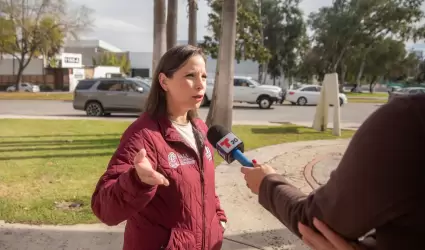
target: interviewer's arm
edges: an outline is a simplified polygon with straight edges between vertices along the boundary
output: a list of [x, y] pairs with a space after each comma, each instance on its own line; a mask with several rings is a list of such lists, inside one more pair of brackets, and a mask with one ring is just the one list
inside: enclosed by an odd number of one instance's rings
[[316, 217], [325, 223], [336, 232], [348, 239], [355, 240], [368, 232], [372, 229], [380, 226], [400, 216], [415, 205], [410, 202], [419, 189], [418, 184], [422, 177], [417, 175], [417, 168], [425, 164], [423, 155], [417, 155], [417, 148], [424, 148], [425, 139], [423, 129], [423, 121], [419, 116], [417, 107], [412, 104], [412, 99], [396, 99], [382, 107], [369, 117], [356, 133], [348, 147], [338, 167], [332, 174], [327, 184], [307, 196], [291, 185], [281, 175], [275, 174], [266, 176], [261, 183], [259, 195], [259, 202], [293, 232], [300, 236], [297, 226], [298, 221], [313, 228], [312, 219]]

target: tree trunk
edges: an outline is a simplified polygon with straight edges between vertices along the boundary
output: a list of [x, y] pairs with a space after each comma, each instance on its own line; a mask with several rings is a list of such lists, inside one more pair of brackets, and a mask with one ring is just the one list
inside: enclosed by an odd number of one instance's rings
[[362, 58], [362, 59], [359, 69], [356, 79], [356, 89], [361, 86], [361, 79], [363, 75], [364, 70], [366, 62], [366, 58], [367, 52], [365, 52]]
[[341, 71], [339, 75], [339, 92], [342, 93], [344, 92], [344, 87], [346, 75], [347, 69], [345, 62], [341, 62], [340, 69]]
[[160, 59], [166, 50], [166, 9], [165, 0], [154, 0], [154, 33], [153, 44], [152, 73], [152, 77], [156, 69], [157, 65]]
[[18, 92], [20, 91], [20, 84], [22, 81], [22, 77], [24, 69], [23, 65], [20, 62], [19, 65], [18, 71], [16, 76], [15, 87], [15, 91]]
[[[217, 59], [216, 67], [215, 78], [213, 90], [212, 97], [210, 101], [210, 105], [206, 120], [206, 124], [209, 128], [213, 123], [213, 115], [217, 113], [216, 109], [217, 109], [216, 101], [217, 99], [217, 91], [218, 89], [217, 84], [216, 84], [219, 78], [219, 64]], [[220, 46], [219, 49], [220, 51]]]
[[267, 71], [268, 64], [266, 63], [264, 63], [262, 67], [263, 67], [262, 76], [262, 82], [258, 82], [261, 84], [266, 84], [267, 78], [268, 78]]
[[258, 68], [258, 82], [260, 83], [262, 82], [263, 72], [263, 64], [259, 63]]
[[376, 84], [377, 76], [373, 76], [370, 82], [369, 83], [369, 89], [370, 93], [374, 93], [374, 88]]
[[166, 33], [167, 45], [167, 50], [171, 49], [172, 47], [176, 46], [177, 42], [177, 26], [178, 18], [177, 20], [178, 10], [178, 0], [168, 0], [167, 13], [167, 29]]
[[[263, 0], [259, 0], [258, 3], [259, 4], [258, 8], [260, 21], [262, 25], [261, 24], [260, 31], [261, 41], [261, 45], [264, 46], [264, 26], [262, 20], [262, 4]], [[266, 78], [266, 74], [267, 70], [266, 67], [266, 63], [259, 63], [258, 71], [259, 69], [258, 76], [258, 82], [261, 84], [264, 80]]]
[[233, 105], [233, 84], [235, 49], [236, 30], [237, 10], [237, 0], [227, 0], [223, 2], [221, 29], [219, 52], [217, 63], [218, 70], [216, 74], [215, 86], [216, 94], [214, 102], [214, 108], [209, 111], [210, 120], [209, 125], [221, 125], [230, 130], [232, 125]]
[[198, 4], [198, 0], [189, 0], [189, 17], [188, 38], [188, 42], [190, 45], [197, 46], [197, 16]]
[[20, 84], [22, 81], [22, 76], [25, 69], [29, 64], [32, 58], [33, 54], [28, 55], [28, 59], [25, 59], [26, 56], [27, 58], [27, 54], [21, 53], [21, 57], [22, 58], [18, 59], [18, 69], [17, 76], [15, 84], [15, 91], [18, 92], [20, 91]]
[[342, 61], [343, 61], [345, 54], [345, 53], [347, 49], [345, 46], [341, 51], [339, 55], [332, 68], [332, 71], [334, 71], [329, 73], [332, 73], [337, 72], [337, 69], [341, 62]]

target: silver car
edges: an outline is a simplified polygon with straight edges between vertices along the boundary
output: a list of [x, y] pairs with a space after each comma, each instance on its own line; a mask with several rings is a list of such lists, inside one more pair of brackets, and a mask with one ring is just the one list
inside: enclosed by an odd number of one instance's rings
[[150, 85], [143, 80], [134, 78], [98, 78], [96, 79], [87, 79], [79, 81], [74, 92], [73, 108], [77, 110], [84, 110], [88, 116], [104, 116], [109, 115], [112, 113], [142, 113], [150, 90]]
[[409, 87], [407, 88], [403, 88], [389, 93], [388, 101], [389, 101], [397, 97], [414, 95], [421, 94], [425, 94], [425, 88], [423, 87]]

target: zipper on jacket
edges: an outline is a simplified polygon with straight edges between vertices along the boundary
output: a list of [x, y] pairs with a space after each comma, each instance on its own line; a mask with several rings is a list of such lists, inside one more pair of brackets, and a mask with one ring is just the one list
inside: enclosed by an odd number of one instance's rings
[[[205, 148], [200, 145], [200, 138], [196, 135], [195, 134], [196, 145], [198, 150], [198, 154], [195, 153], [196, 156], [198, 160], [199, 165], [199, 169], [201, 185], [201, 189], [202, 209], [202, 243], [201, 250], [205, 250], [206, 246], [206, 227], [205, 206], [205, 195], [204, 188], [205, 190], [204, 175], [204, 163], [203, 159], [204, 153], [204, 149]], [[182, 138], [180, 137], [181, 138], [180, 142], [181, 142], [189, 148], [193, 150], [191, 146]]]
[[[204, 186], [205, 188], [204, 181], [204, 169], [202, 166], [200, 173], [201, 183], [202, 201], [202, 214], [203, 222], [202, 220], [203, 225], [202, 240], [202, 249], [204, 250], [205, 248], [205, 238], [206, 228], [205, 207]], [[202, 163], [202, 160], [201, 161]]]

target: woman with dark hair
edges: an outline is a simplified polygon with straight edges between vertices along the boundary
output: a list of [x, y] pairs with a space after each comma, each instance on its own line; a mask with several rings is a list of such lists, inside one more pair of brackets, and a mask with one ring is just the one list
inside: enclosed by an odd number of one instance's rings
[[160, 249], [177, 250], [217, 250], [221, 248], [226, 218], [215, 192], [213, 149], [206, 138], [207, 127], [202, 120], [197, 118], [197, 111], [205, 94], [206, 80], [205, 56], [199, 48], [189, 45], [173, 47], [163, 55], [155, 71], [145, 112], [136, 121], [132, 123], [124, 133], [117, 149], [110, 161], [107, 169], [100, 179], [92, 198], [92, 209], [96, 216], [107, 225], [116, 225], [127, 220], [124, 236], [124, 250], [156, 250]]

